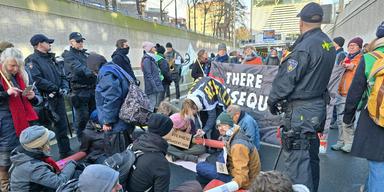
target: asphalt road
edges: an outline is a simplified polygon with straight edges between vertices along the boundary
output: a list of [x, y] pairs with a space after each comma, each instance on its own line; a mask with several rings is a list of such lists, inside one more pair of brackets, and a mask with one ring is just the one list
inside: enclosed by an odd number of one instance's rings
[[[344, 192], [359, 191], [360, 187], [364, 184], [368, 174], [368, 165], [366, 160], [364, 159], [354, 157], [340, 151], [332, 151], [330, 147], [333, 144], [337, 143], [338, 130], [330, 130], [327, 149], [327, 154], [323, 155], [320, 155], [320, 167], [321, 171], [320, 176], [320, 181], [319, 192]], [[261, 160], [261, 170], [265, 172], [273, 169], [273, 166], [279, 151], [278, 147], [262, 144], [259, 152]], [[193, 172], [182, 167], [171, 163], [170, 165], [171, 169], [171, 178], [170, 189], [171, 189], [189, 180], [195, 180], [196, 173]], [[51, 146], [51, 155], [54, 160], [59, 160], [59, 155], [57, 145], [55, 144]], [[79, 145], [76, 137], [70, 139], [72, 149], [78, 151]], [[285, 172], [284, 162], [281, 157], [276, 169], [281, 172]], [[180, 103], [174, 105], [180, 108]], [[174, 99], [172, 103], [174, 104]]]

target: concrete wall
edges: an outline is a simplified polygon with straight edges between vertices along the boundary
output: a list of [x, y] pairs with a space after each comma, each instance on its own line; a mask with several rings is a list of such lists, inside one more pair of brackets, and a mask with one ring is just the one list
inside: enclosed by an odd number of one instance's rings
[[324, 32], [328, 34], [330, 38], [341, 36], [345, 38], [345, 42], [344, 49], [347, 50], [348, 43], [352, 38], [356, 37], [360, 37], [364, 40], [364, 44], [369, 43], [376, 37], [375, 35], [377, 27], [379, 26], [384, 19], [382, 12], [382, 8], [384, 7], [384, 0], [354, 0], [348, 5], [344, 11], [337, 16], [336, 25], [330, 24], [324, 28]]
[[[62, 53], [64, 48], [69, 45], [69, 34], [74, 31], [82, 33], [85, 40], [84, 47], [90, 52], [95, 52], [106, 56], [107, 60], [111, 61], [111, 55], [115, 49], [115, 44], [118, 39], [126, 38], [131, 48], [129, 55], [136, 75], [141, 77], [140, 63], [143, 52], [141, 46], [143, 41], [148, 41], [164, 45], [168, 42], [172, 42], [174, 49], [178, 51], [183, 55], [187, 52], [188, 46], [191, 43], [196, 52], [202, 49], [216, 53], [218, 44], [223, 42], [228, 44], [228, 51], [235, 50], [231, 47], [234, 43], [178, 29], [168, 27], [110, 12], [92, 8], [61, 0], [0, 0], [0, 30], [2, 31], [0, 40], [6, 40], [12, 42], [16, 47], [22, 51], [25, 57], [32, 53], [33, 49], [30, 43], [30, 38], [35, 34], [40, 33], [56, 40], [52, 45], [52, 51], [58, 55]], [[186, 89], [186, 84], [183, 84], [183, 89]]]

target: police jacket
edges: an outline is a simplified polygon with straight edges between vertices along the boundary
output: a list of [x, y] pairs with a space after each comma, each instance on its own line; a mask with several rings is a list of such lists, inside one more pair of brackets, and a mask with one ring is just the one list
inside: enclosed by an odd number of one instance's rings
[[96, 76], [87, 66], [87, 57], [88, 53], [86, 53], [86, 49], [80, 50], [75, 49], [71, 47], [69, 51], [65, 51], [62, 55], [64, 58], [64, 66], [65, 68], [68, 72], [68, 78], [71, 83], [73, 83], [83, 85], [95, 85], [96, 83]]
[[56, 62], [54, 53], [43, 53], [35, 49], [33, 54], [29, 55], [25, 60], [26, 66], [28, 67], [32, 77], [33, 81], [36, 81], [35, 85], [38, 89], [41, 94], [47, 93], [48, 94], [54, 91], [59, 91], [59, 89], [69, 89], [68, 82], [65, 75], [63, 73], [61, 68]]
[[335, 61], [336, 52], [332, 40], [319, 28], [313, 28], [300, 36], [296, 41], [292, 52], [287, 56], [285, 58], [279, 68], [278, 72], [273, 81], [267, 105], [272, 106], [280, 101], [287, 99], [288, 103], [294, 100], [302, 100], [309, 99], [321, 96], [325, 91], [327, 87]]

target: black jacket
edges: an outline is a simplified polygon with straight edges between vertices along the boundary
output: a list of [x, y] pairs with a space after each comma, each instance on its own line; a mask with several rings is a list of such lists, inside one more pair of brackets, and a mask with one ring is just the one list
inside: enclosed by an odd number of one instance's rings
[[74, 83], [82, 85], [95, 85], [96, 81], [96, 76], [87, 66], [87, 57], [88, 53], [86, 53], [86, 49], [83, 49], [82, 51], [75, 49], [71, 47], [69, 51], [65, 51], [62, 55], [64, 58], [64, 66], [65, 68], [68, 72], [68, 78], [71, 83]]
[[[383, 140], [384, 136], [384, 128], [379, 126], [371, 119], [369, 115], [368, 108], [365, 108], [367, 102], [363, 102], [362, 107], [361, 113], [359, 119], [356, 129], [352, 146], [351, 155], [354, 156], [374, 161], [384, 161], [384, 152], [383, 154], [384, 144]], [[353, 123], [353, 118], [360, 101], [367, 87], [367, 78], [365, 74], [365, 70], [366, 64], [363, 56], [358, 66], [350, 87], [353, 87], [353, 91], [348, 92], [345, 105], [343, 121], [345, 124], [349, 124]]]
[[275, 57], [271, 57], [273, 56], [269, 55], [264, 62], [263, 65], [275, 65], [275, 66], [279, 65], [280, 61], [280, 60], [277, 56]]
[[[205, 73], [204, 71], [205, 67], [206, 64], [204, 62], [200, 62], [200, 65], [197, 60], [193, 63], [191, 75], [194, 79], [195, 80], [199, 78], [199, 77], [203, 77]], [[201, 63], [201, 68], [200, 66]]]
[[86, 125], [84, 132], [83, 130], [83, 135], [81, 139], [81, 143], [80, 150], [84, 152], [88, 155], [85, 158], [85, 160], [91, 163], [92, 163], [96, 160], [101, 156], [105, 155], [104, 150], [104, 132], [101, 128], [101, 127], [97, 128], [94, 126], [100, 126], [100, 124], [92, 122], [93, 121], [89, 120]]
[[118, 65], [123, 69], [136, 81], [136, 78], [132, 68], [130, 59], [128, 58], [126, 54], [124, 54], [122, 49], [116, 49], [112, 55], [111, 57], [113, 62], [114, 63]]
[[336, 52], [332, 42], [326, 34], [322, 32], [320, 28], [314, 28], [301, 35], [296, 41], [292, 52], [285, 58], [283, 63], [279, 66], [279, 70], [273, 81], [268, 100], [268, 105], [272, 106], [280, 101], [287, 99], [288, 101], [309, 99], [321, 96], [326, 90], [331, 75], [335, 60]]
[[167, 85], [168, 83], [168, 85], [172, 83], [172, 77], [171, 77], [169, 64], [165, 58], [165, 56], [161, 54], [158, 53], [158, 55], [162, 57], [162, 58], [158, 60], [158, 65], [164, 78], [162, 81], [163, 86], [164, 85]]
[[68, 82], [65, 75], [63, 73], [61, 68], [56, 62], [54, 53], [43, 53], [37, 50], [34, 50], [34, 53], [28, 56], [25, 60], [26, 65], [29, 69], [33, 80], [36, 82], [36, 86], [41, 94], [46, 93], [50, 93], [55, 91], [59, 91], [59, 89], [69, 89]]
[[138, 157], [135, 163], [136, 169], [132, 170], [129, 175], [127, 185], [127, 190], [130, 192], [140, 192], [145, 191], [151, 187], [150, 192], [164, 192], [169, 191], [170, 178], [171, 174], [169, 163], [165, 157], [166, 153], [167, 153], [168, 143], [160, 136], [147, 131], [144, 135], [140, 136], [133, 144], [133, 150], [135, 151], [139, 150], [145, 153]]

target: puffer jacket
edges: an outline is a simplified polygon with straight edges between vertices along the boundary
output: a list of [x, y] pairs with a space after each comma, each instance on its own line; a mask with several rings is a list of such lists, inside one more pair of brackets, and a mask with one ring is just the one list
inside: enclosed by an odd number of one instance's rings
[[[17, 137], [13, 121], [13, 119], [9, 106], [8, 102], [8, 98], [10, 97], [6, 91], [4, 89], [0, 81], [0, 151], [5, 152], [7, 152], [11, 151], [20, 145], [19, 140]], [[35, 93], [35, 98], [33, 98], [30, 102], [33, 106], [37, 106], [41, 104], [43, 99], [35, 86], [33, 90]], [[29, 84], [32, 85], [33, 83], [31, 76], [28, 70], [27, 69], [27, 73], [29, 74]], [[16, 80], [12, 82], [16, 85]]]
[[241, 130], [240, 126], [236, 126], [233, 131], [233, 135], [224, 143], [228, 152], [227, 160], [228, 164], [228, 171], [234, 178], [231, 180], [236, 182], [241, 189], [250, 189], [260, 172], [261, 168], [260, 160], [258, 152], [256, 148], [253, 143], [253, 141], [250, 135]]
[[120, 132], [134, 127], [134, 126], [125, 122], [119, 118], [120, 109], [129, 91], [129, 82], [117, 68], [124, 72], [127, 77], [132, 79], [124, 70], [117, 65], [111, 62], [109, 62], [102, 67], [99, 71], [97, 78], [97, 84], [95, 94], [96, 106], [98, 114], [98, 118], [100, 123], [101, 124], [105, 123], [112, 124], [112, 130], [105, 133], [112, 134]]
[[[360, 60], [363, 55], [361, 52], [360, 54], [359, 54], [352, 58], [351, 63], [352, 64], [354, 65], [352, 70], [346, 70], [344, 73], [339, 85], [338, 92], [338, 94], [344, 97], [346, 97], [348, 93], [349, 88], [351, 84], [356, 71], [357, 67], [359, 64]], [[345, 57], [345, 59], [350, 59], [347, 57]]]
[[158, 67], [154, 58], [147, 54], [145, 54], [142, 59], [142, 68], [144, 77], [145, 87], [145, 93], [148, 95], [160, 92], [164, 90], [160, 76]]
[[74, 174], [76, 166], [75, 161], [72, 160], [67, 163], [60, 174], [56, 175], [52, 166], [40, 160], [40, 158], [45, 158], [50, 157], [42, 151], [21, 146], [21, 145], [11, 152], [11, 156], [12, 166], [10, 170], [11, 176], [10, 181], [11, 191], [55, 191], [58, 187], [72, 178]]

